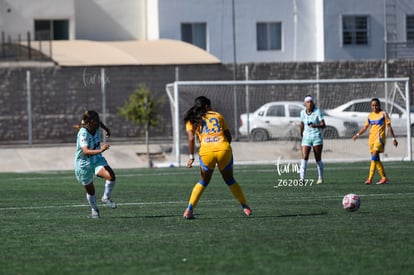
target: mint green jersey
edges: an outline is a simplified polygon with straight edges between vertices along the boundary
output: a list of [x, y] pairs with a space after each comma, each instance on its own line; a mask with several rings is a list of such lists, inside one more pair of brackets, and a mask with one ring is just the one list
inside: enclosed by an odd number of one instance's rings
[[83, 184], [89, 184], [93, 179], [93, 175], [97, 173], [96, 168], [101, 166], [105, 166], [108, 164], [102, 154], [97, 154], [92, 156], [88, 156], [83, 154], [82, 147], [86, 147], [93, 150], [99, 149], [101, 148], [100, 141], [100, 128], [97, 129], [93, 136], [87, 129], [83, 127], [79, 131], [77, 135], [77, 140], [75, 156], [74, 158], [75, 174], [79, 182]]
[[314, 108], [314, 109], [311, 114], [307, 114], [305, 109], [302, 110], [300, 115], [301, 119], [301, 120], [304, 124], [304, 128], [302, 141], [302, 145], [309, 146], [319, 145], [323, 143], [322, 130], [321, 128], [314, 128], [310, 127], [310, 124], [317, 125], [319, 125], [322, 120], [324, 120], [323, 114], [321, 112], [318, 108]]

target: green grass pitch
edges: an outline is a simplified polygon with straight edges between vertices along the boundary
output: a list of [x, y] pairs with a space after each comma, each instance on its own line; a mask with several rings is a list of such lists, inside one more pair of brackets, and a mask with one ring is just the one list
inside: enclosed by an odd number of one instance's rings
[[[89, 219], [90, 210], [86, 203], [84, 190], [76, 181], [72, 172], [28, 173], [0, 173], [0, 274], [414, 274], [414, 175], [412, 162], [385, 162], [384, 166], [391, 184], [364, 186], [369, 163], [325, 163], [325, 184], [318, 185], [310, 180], [316, 177], [316, 164], [310, 160], [308, 167], [308, 186], [296, 186], [297, 173], [287, 169], [278, 172], [276, 165], [235, 166], [235, 177], [242, 187], [253, 211], [253, 216], [248, 218], [242, 215], [241, 208], [233, 197], [217, 171], [195, 210], [196, 220], [186, 220], [182, 218], [192, 187], [198, 179], [198, 168], [164, 168], [125, 170], [117, 170], [117, 185], [112, 198], [119, 204], [116, 210], [101, 207], [101, 220]], [[344, 211], [341, 206], [342, 197], [348, 193], [355, 193], [361, 196], [361, 209], [352, 213]], [[103, 179], [95, 180], [99, 199], [103, 191]]]

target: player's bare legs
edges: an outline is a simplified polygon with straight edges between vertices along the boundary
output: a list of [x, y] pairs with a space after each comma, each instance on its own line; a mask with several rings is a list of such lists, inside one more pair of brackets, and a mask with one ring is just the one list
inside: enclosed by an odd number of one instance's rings
[[234, 197], [239, 201], [242, 206], [244, 214], [247, 216], [251, 216], [252, 212], [250, 208], [247, 203], [247, 201], [241, 187], [240, 186], [234, 178], [233, 173], [233, 168], [231, 167], [226, 167], [226, 168], [220, 171], [222, 177], [225, 182], [229, 187]]
[[109, 166], [104, 166], [98, 171], [97, 176], [100, 177], [104, 178], [106, 180], [105, 185], [105, 190], [101, 200], [104, 204], [105, 205], [113, 209], [117, 208], [117, 207], [116, 203], [111, 200], [111, 194], [114, 187], [116, 183], [116, 179], [115, 174], [111, 167]]

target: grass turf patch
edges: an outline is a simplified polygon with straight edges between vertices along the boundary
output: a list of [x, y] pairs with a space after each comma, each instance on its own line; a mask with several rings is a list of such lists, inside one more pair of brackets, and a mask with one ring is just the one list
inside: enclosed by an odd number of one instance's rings
[[[324, 185], [293, 186], [298, 174], [292, 173], [279, 174], [274, 166], [235, 166], [235, 177], [242, 187], [253, 211], [253, 217], [245, 218], [240, 208], [217, 171], [195, 210], [196, 220], [186, 220], [182, 218], [192, 187], [198, 179], [198, 169], [173, 168], [153, 169], [117, 170], [117, 185], [112, 196], [119, 206], [114, 210], [101, 206], [101, 220], [89, 220], [90, 210], [86, 203], [84, 190], [76, 181], [72, 172], [32, 173], [23, 174], [7, 173], [0, 174], [0, 179], [3, 197], [0, 203], [0, 239], [2, 246], [0, 257], [1, 274], [105, 274], [109, 273], [124, 274], [319, 274], [397, 274], [410, 273], [414, 271], [413, 210], [414, 187], [412, 183], [412, 162], [388, 162], [383, 164], [392, 183], [388, 185], [363, 185], [368, 169], [368, 163], [326, 164]], [[341, 209], [342, 197], [348, 193], [357, 193], [361, 198], [361, 208], [352, 214]], [[95, 183], [98, 199], [103, 191], [103, 180], [97, 179]], [[316, 178], [315, 164], [309, 163], [309, 179]]]

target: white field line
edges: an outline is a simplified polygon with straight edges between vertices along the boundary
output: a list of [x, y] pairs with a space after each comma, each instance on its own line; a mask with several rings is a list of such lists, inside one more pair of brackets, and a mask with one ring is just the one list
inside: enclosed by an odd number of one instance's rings
[[[17, 210], [31, 210], [46, 209], [69, 208], [88, 207], [88, 204], [73, 204], [73, 205], [35, 206], [13, 207], [0, 207], [0, 211]], [[137, 202], [117, 203], [118, 206], [132, 206], [159, 205], [178, 204], [182, 204], [184, 205], [189, 201], [185, 200], [186, 201], [181, 201], [147, 202]], [[403, 197], [414, 197], [414, 193], [384, 193], [382, 194], [358, 194], [361, 198], [366, 197], [376, 197], [381, 198], [386, 197], [390, 198]], [[307, 201], [314, 200], [316, 196], [310, 196], [306, 197], [302, 197], [290, 198], [278, 199], [278, 201]], [[317, 198], [320, 200], [335, 200], [342, 199], [342, 196], [325, 196]], [[231, 201], [235, 201], [232, 199], [227, 199], [223, 200], [203, 200], [203, 204], [208, 203], [226, 202]]]
[[[27, 177], [16, 177], [8, 179], [9, 181], [34, 180], [45, 179], [49, 179], [49, 175], [56, 175], [56, 179], [74, 179], [76, 182], [75, 176], [63, 176], [59, 174], [62, 173], [58, 171], [56, 172], [53, 171], [49, 172], [43, 172], [39, 173], [39, 176]], [[179, 172], [176, 171], [172, 172], [164, 172], [142, 173], [137, 172], [125, 173], [123, 172], [119, 173], [118, 178], [127, 177], [134, 177], [157, 176], [168, 176], [181, 175], [188, 174], [188, 172]], [[325, 165], [324, 170], [330, 171], [341, 170], [369, 170], [369, 162], [368, 160], [365, 166], [360, 164], [354, 165], [350, 163], [343, 166], [339, 168], [337, 167], [329, 167], [329, 165]], [[238, 173], [272, 173], [277, 172], [275, 164], [273, 168], [254, 169], [256, 170], [247, 169], [236, 165], [234, 167], [236, 178]], [[399, 163], [386, 164], [385, 169], [393, 167], [398, 167], [401, 169], [412, 170], [412, 167], [399, 167]], [[316, 172], [316, 165], [312, 159], [308, 165], [307, 170], [313, 171], [314, 169]], [[197, 174], [199, 170], [194, 170], [194, 173]], [[215, 172], [218, 173], [218, 171]]]
[[[64, 205], [44, 206], [34, 206], [14, 207], [0, 207], [0, 211], [15, 210], [27, 210], [46, 209], [67, 208], [87, 207], [90, 205], [86, 204], [76, 204], [72, 205]], [[174, 204], [186, 204], [187, 201], [168, 201], [166, 202], [149, 202], [121, 203], [117, 203], [118, 206], [131, 206], [138, 205], [136, 206], [145, 205], [153, 205]]]

